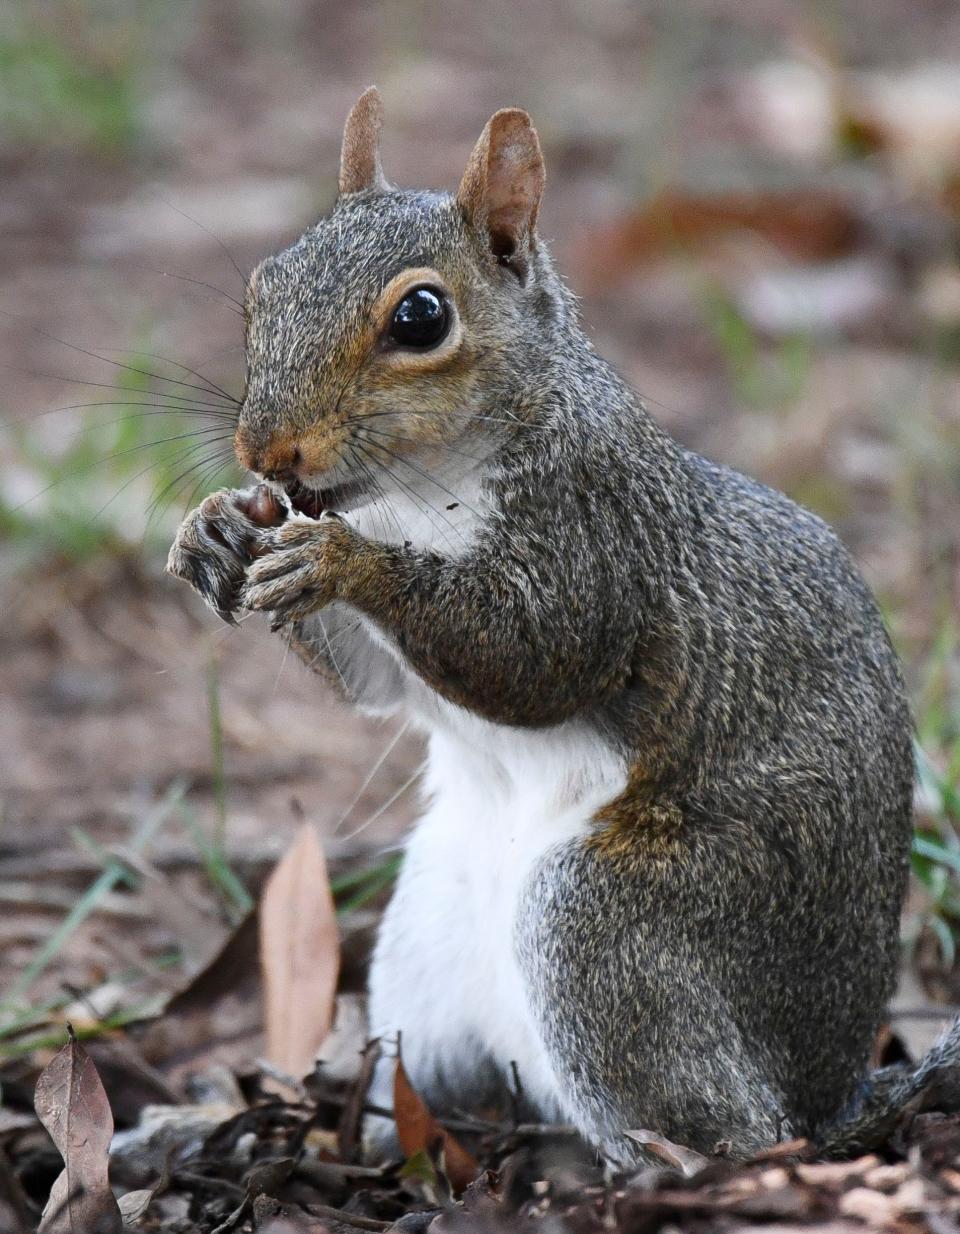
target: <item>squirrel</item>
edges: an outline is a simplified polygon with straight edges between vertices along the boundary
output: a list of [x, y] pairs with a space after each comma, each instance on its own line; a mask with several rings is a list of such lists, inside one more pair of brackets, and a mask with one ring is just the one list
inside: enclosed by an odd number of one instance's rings
[[[504, 1095], [514, 1067], [526, 1105], [543, 1121], [565, 1121], [615, 1161], [636, 1159], [630, 1129], [648, 1128], [700, 1151], [747, 1156], [789, 1137], [809, 1137], [827, 1154], [867, 1149], [932, 1081], [951, 1075], [960, 1055], [959, 1028], [916, 1070], [869, 1072], [870, 1051], [897, 972], [899, 919], [907, 881], [914, 776], [912, 725], [900, 669], [875, 601], [837, 536], [818, 518], [780, 493], [680, 446], [581, 332], [576, 305], [536, 228], [545, 168], [537, 134], [524, 110], [499, 110], [483, 129], [456, 194], [391, 187], [380, 163], [381, 98], [373, 86], [353, 106], [344, 128], [338, 197], [330, 215], [253, 271], [245, 296], [247, 382], [235, 432], [236, 456], [284, 505], [275, 526], [251, 517], [252, 489], [215, 492], [183, 521], [167, 564], [229, 622], [237, 612], [263, 612], [311, 666], [368, 714], [406, 716], [429, 735], [423, 814], [412, 833], [372, 959], [369, 994], [372, 1034], [400, 1034], [410, 1080], [434, 1109], [483, 1108]], [[373, 1101], [390, 1106], [390, 1072], [380, 1066]]]

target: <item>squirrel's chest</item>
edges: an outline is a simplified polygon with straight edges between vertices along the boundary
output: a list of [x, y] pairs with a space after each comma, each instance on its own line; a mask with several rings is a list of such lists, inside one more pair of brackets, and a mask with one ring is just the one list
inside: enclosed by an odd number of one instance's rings
[[444, 884], [458, 888], [475, 919], [486, 920], [491, 906], [500, 906], [506, 929], [512, 928], [513, 913], [524, 883], [545, 852], [592, 829], [594, 812], [621, 792], [626, 782], [624, 763], [600, 736], [585, 725], [569, 724], [546, 730], [527, 730], [494, 724], [444, 702], [430, 725], [429, 751], [424, 781], [424, 795], [428, 805], [417, 831], [428, 832], [434, 859], [443, 864]]
[[596, 735], [572, 726], [552, 731], [528, 732], [466, 719], [463, 732], [433, 731], [424, 786], [428, 804], [409, 845], [404, 873], [418, 889], [418, 927], [424, 931], [424, 948], [437, 964], [436, 982], [445, 989], [441, 1007], [457, 1003], [467, 1029], [504, 1063], [525, 1056], [529, 1010], [515, 955], [515, 924], [528, 879], [545, 855], [556, 847], [589, 833], [596, 810], [622, 790], [625, 779], [621, 762]]

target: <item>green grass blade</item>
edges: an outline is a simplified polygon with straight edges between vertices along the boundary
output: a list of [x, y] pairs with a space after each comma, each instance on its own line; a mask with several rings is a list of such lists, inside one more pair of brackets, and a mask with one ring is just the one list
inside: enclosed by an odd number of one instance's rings
[[[110, 863], [82, 895], [46, 941], [0, 1002], [0, 1010], [11, 1007], [45, 970], [67, 941], [127, 872], [122, 862], [111, 858]], [[142, 852], [184, 795], [186, 786], [180, 782], [171, 787], [158, 804], [145, 818], [131, 840], [131, 849], [136, 852]]]

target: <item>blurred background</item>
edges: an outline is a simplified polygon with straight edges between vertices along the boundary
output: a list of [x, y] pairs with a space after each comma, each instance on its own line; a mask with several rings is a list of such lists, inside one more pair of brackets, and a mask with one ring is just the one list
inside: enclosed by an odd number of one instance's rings
[[960, 861], [960, 663], [957, 644], [960, 528], [960, 12], [956, 0], [550, 0], [522, 5], [506, 0], [287, 0], [17, 0], [0, 8], [0, 767], [0, 1054], [17, 1056], [56, 1039], [67, 1016], [89, 1033], [135, 1015], [210, 957], [305, 813], [322, 828], [335, 869], [363, 868], [361, 887], [378, 890], [394, 869], [389, 851], [416, 809], [417, 740], [351, 716], [255, 620], [229, 631], [161, 570], [177, 520], [210, 489], [237, 479], [222, 462], [223, 420], [193, 416], [243, 389], [241, 322], [235, 305], [252, 264], [290, 241], [334, 201], [341, 123], [355, 96], [375, 81], [385, 97], [384, 165], [396, 184], [454, 187], [487, 116], [501, 105], [522, 104], [538, 124], [549, 172], [541, 229], [579, 296], [587, 329], [679, 440], [781, 487], [835, 524], [878, 594], [907, 669], [921, 756], [915, 890], [905, 924], [911, 997], [956, 997], [952, 975]]

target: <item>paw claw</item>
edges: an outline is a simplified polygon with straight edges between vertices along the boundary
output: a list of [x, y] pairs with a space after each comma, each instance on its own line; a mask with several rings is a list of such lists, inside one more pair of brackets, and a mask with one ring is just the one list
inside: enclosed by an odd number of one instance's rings
[[244, 493], [222, 490], [209, 496], [183, 520], [170, 552], [166, 568], [169, 573], [188, 582], [221, 619], [230, 624], [236, 624], [233, 613], [238, 606], [238, 595], [252, 554], [250, 550], [262, 533], [241, 508]]

